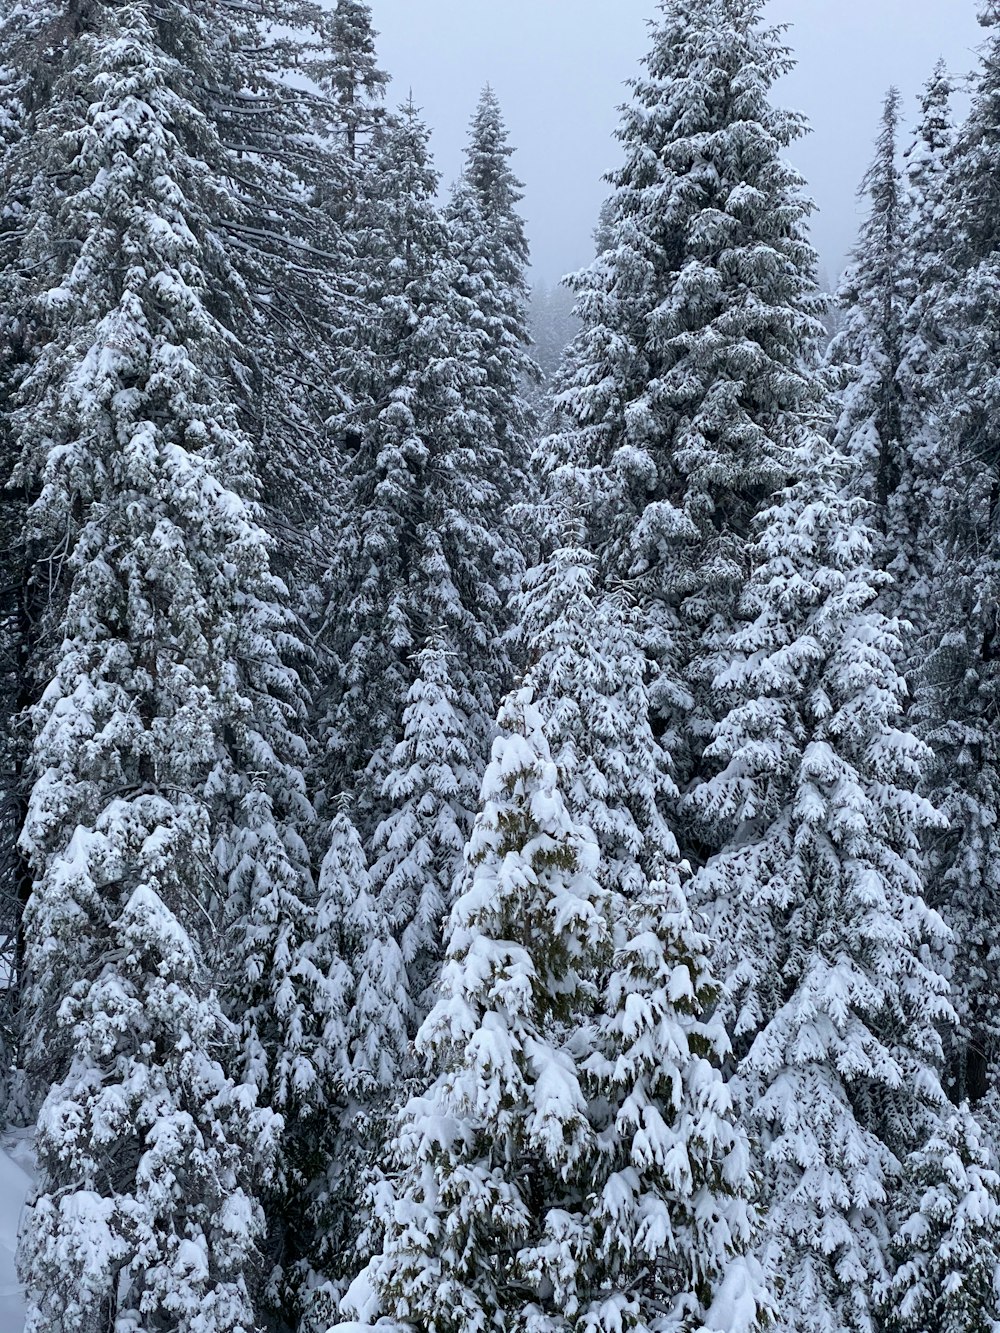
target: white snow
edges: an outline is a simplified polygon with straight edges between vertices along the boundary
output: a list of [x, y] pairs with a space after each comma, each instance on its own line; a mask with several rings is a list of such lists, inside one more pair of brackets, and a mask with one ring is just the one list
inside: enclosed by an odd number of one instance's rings
[[21, 1333], [24, 1322], [24, 1309], [21, 1288], [17, 1280], [14, 1259], [17, 1233], [22, 1211], [30, 1184], [30, 1176], [0, 1147], [0, 1333]]

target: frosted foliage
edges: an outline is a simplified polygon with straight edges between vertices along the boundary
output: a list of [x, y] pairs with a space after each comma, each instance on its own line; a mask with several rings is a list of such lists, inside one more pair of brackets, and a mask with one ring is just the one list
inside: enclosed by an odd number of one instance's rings
[[[27, 1332], [89, 1330], [113, 1316], [115, 1329], [153, 1328], [165, 1321], [183, 1333], [249, 1333], [257, 1325], [244, 1273], [264, 1229], [261, 1208], [245, 1190], [247, 1162], [273, 1154], [276, 1125], [266, 1112], [253, 1109], [253, 1091], [236, 1087], [206, 1052], [226, 1038], [224, 1023], [213, 996], [195, 997], [200, 967], [185, 929], [163, 904], [157, 880], [173, 849], [166, 837], [155, 850], [130, 847], [120, 835], [109, 848], [109, 832], [91, 836], [90, 863], [137, 853], [145, 874], [109, 931], [106, 961], [96, 980], [78, 983], [64, 1001], [58, 1018], [73, 1036], [73, 1061], [49, 1093], [39, 1115], [36, 1144], [41, 1175], [40, 1195], [28, 1211], [19, 1254], [20, 1273], [31, 1298]], [[61, 1180], [72, 1180], [71, 1188], [50, 1188]]]
[[602, 882], [613, 892], [632, 898], [640, 894], [657, 866], [677, 859], [677, 845], [657, 804], [664, 796], [677, 795], [669, 775], [668, 759], [655, 739], [649, 721], [648, 669], [635, 618], [620, 598], [599, 592], [595, 558], [580, 547], [567, 544], [557, 548], [545, 563], [528, 572], [515, 606], [515, 619], [529, 664], [529, 674], [553, 756], [563, 775], [565, 796], [572, 814], [593, 830], [602, 853]]
[[722, 992], [718, 1014], [734, 1034], [739, 1062], [742, 1107], [759, 1136], [769, 1204], [763, 1254], [783, 1279], [782, 1326], [790, 1330], [869, 1330], [873, 1327], [872, 1292], [885, 1275], [886, 1207], [899, 1187], [899, 1158], [920, 1141], [942, 1099], [935, 1071], [942, 1055], [937, 1026], [950, 1018], [945, 982], [932, 960], [946, 939], [945, 927], [921, 898], [920, 834], [940, 826], [940, 816], [914, 791], [928, 752], [900, 722], [905, 687], [894, 663], [900, 652], [897, 626], [873, 606], [885, 577], [872, 569], [872, 537], [861, 506], [843, 496], [843, 467], [819, 439], [801, 459], [802, 483], [792, 486], [763, 518], [746, 605], [749, 622], [732, 637], [732, 662], [716, 682], [732, 701], [707, 753], [719, 770], [692, 795], [693, 806], [724, 838], [724, 849], [697, 874], [696, 897], [711, 910]]
[[988, 1133], [966, 1103], [949, 1111], [928, 1141], [909, 1158], [906, 1171], [910, 1211], [896, 1233], [892, 1247], [898, 1264], [885, 1293], [885, 1317], [888, 1328], [917, 1332], [932, 1328], [943, 1333], [995, 1333], [1000, 1326], [1000, 1254], [996, 1235], [1000, 1220], [1000, 1176]]
[[805, 129], [802, 118], [771, 106], [770, 89], [792, 64], [780, 34], [761, 23], [762, 0], [668, 0], [654, 24], [649, 52], [618, 131], [626, 162], [611, 177], [614, 191], [602, 215], [597, 261], [571, 281], [583, 327], [570, 349], [557, 386], [555, 432], [538, 451], [541, 468], [571, 467], [590, 471], [592, 544], [603, 548], [612, 574], [634, 578], [652, 651], [673, 663], [655, 696], [683, 786], [693, 773], [697, 753], [708, 732], [713, 654], [732, 619], [745, 576], [746, 542], [752, 518], [785, 478], [791, 449], [817, 405], [817, 389], [809, 370], [822, 329], [802, 182], [780, 155]]

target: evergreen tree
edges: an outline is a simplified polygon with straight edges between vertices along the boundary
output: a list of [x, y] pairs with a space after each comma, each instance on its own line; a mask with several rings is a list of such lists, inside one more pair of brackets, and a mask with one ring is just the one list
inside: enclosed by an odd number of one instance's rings
[[936, 1072], [942, 1049], [937, 1026], [950, 1017], [945, 984], [931, 956], [947, 932], [922, 898], [920, 837], [941, 821], [915, 789], [927, 752], [900, 721], [906, 688], [895, 664], [900, 654], [899, 627], [873, 606], [888, 577], [873, 569], [873, 533], [865, 524], [866, 505], [845, 497], [846, 467], [817, 436], [799, 458], [799, 480], [763, 515], [746, 605], [749, 621], [731, 639], [731, 662], [716, 682], [732, 702], [706, 754], [719, 770], [696, 791], [697, 806], [724, 848], [697, 874], [696, 900], [711, 908], [722, 991], [718, 1014], [735, 1038], [745, 1115], [761, 1141], [767, 1205], [764, 1254], [781, 1283], [782, 1328], [817, 1333], [874, 1328], [873, 1293], [885, 1277], [889, 1208], [900, 1187], [900, 1158], [923, 1141], [943, 1099]]
[[487, 86], [472, 121], [463, 174], [453, 193], [447, 216], [463, 272], [462, 290], [474, 302], [484, 373], [480, 399], [505, 462], [507, 500], [523, 498], [534, 420], [525, 398], [525, 387], [538, 379], [539, 372], [530, 355], [527, 271], [529, 252], [524, 223], [518, 210], [524, 188], [514, 175], [509, 161], [513, 155], [497, 95]]
[[483, 786], [483, 804], [468, 847], [462, 892], [454, 907], [440, 999], [418, 1034], [418, 1050], [436, 1063], [436, 1077], [425, 1095], [414, 1099], [404, 1113], [393, 1152], [401, 1173], [385, 1215], [385, 1243], [347, 1297], [346, 1309], [371, 1322], [379, 1310], [403, 1327], [430, 1331], [542, 1327], [541, 1302], [560, 1301], [558, 1256], [546, 1262], [550, 1220], [558, 1224], [561, 1200], [592, 1139], [578, 1065], [568, 1048], [571, 1032], [594, 1001], [593, 962], [606, 937], [605, 896], [594, 878], [598, 858], [591, 834], [574, 823], [566, 809], [530, 691], [520, 691], [506, 701]]
[[831, 347], [831, 359], [842, 368], [840, 415], [836, 437], [839, 450], [857, 461], [859, 493], [875, 505], [876, 522], [884, 535], [878, 558], [884, 565], [908, 567], [911, 559], [890, 515], [890, 505], [903, 475], [902, 396], [898, 375], [902, 356], [903, 271], [907, 221], [898, 156], [900, 94], [892, 87], [886, 98], [873, 164], [862, 182], [861, 193], [870, 200], [870, 209], [839, 294], [840, 304], [848, 311], [845, 328]]
[[357, 162], [369, 145], [374, 130], [383, 117], [383, 101], [390, 77], [379, 67], [370, 5], [363, 0], [337, 0], [332, 19], [331, 46], [331, 63], [326, 79], [332, 95], [340, 131], [350, 162]]
[[[28, 534], [45, 603], [31, 658], [38, 699], [31, 710], [30, 799], [21, 843], [34, 881], [26, 915], [21, 1056], [36, 1100], [48, 1093], [39, 1123], [41, 1187], [21, 1244], [34, 1328], [88, 1328], [134, 1318], [182, 1329], [253, 1328], [262, 1156], [274, 1155], [277, 1119], [253, 1106], [258, 1093], [298, 1131], [297, 1108], [319, 1089], [311, 983], [300, 962], [309, 929], [309, 862], [299, 829], [312, 818], [301, 775], [300, 690], [283, 656], [295, 642], [254, 509], [254, 457], [238, 408], [245, 371], [235, 326], [247, 300], [247, 287], [218, 239], [224, 220], [245, 225], [245, 202], [227, 190], [238, 159], [204, 106], [206, 84], [217, 98], [228, 70], [218, 31], [181, 7], [151, 16], [143, 5], [97, 5], [67, 16], [60, 5], [47, 6], [28, 36], [52, 57], [23, 134], [6, 157], [25, 216], [16, 259], [24, 322], [33, 343], [9, 425], [19, 453], [18, 482], [33, 499]], [[239, 1033], [224, 1022], [211, 988], [219, 922], [226, 922], [224, 983], [239, 988]], [[280, 1158], [266, 1174], [286, 1180]]]
[[911, 1156], [907, 1164], [907, 1183], [914, 1207], [893, 1238], [898, 1265], [886, 1294], [884, 1320], [888, 1329], [921, 1333], [930, 1328], [942, 1333], [994, 1333], [1000, 1323], [1000, 1251], [996, 1240], [1000, 1213], [1000, 1183], [995, 1156], [967, 1103], [949, 1112], [931, 1139]]
[[[929, 893], [955, 934], [950, 976], [959, 1023], [949, 1053], [949, 1076], [956, 1097], [976, 1102], [992, 1084], [1000, 1047], [996, 994], [997, 937], [1000, 926], [1000, 807], [997, 800], [1000, 766], [995, 719], [1000, 702], [1000, 527], [998, 521], [1000, 466], [994, 428], [1000, 324], [997, 281], [1000, 243], [992, 183], [1000, 144], [1000, 16], [991, 10], [984, 20], [989, 30], [969, 117], [950, 149], [943, 143], [948, 177], [931, 190], [942, 199], [926, 254], [930, 265], [916, 337], [926, 409], [916, 401], [924, 422], [923, 441], [931, 500], [919, 547], [929, 554], [927, 625], [914, 668], [914, 716], [935, 757], [927, 779], [928, 794], [949, 819], [949, 831], [932, 844]], [[930, 122], [943, 118], [943, 87], [931, 99]], [[947, 131], [934, 128], [935, 141]]]
[[403, 951], [417, 1023], [428, 1014], [442, 959], [442, 924], [453, 902], [453, 883], [471, 827], [468, 813], [476, 804], [479, 779], [470, 745], [469, 699], [458, 699], [451, 679], [452, 657], [433, 636], [417, 657], [417, 675], [409, 691], [403, 717], [403, 737], [393, 755], [383, 789], [388, 814], [375, 831], [373, 880]]
[[731, 1049], [724, 1027], [711, 1013], [717, 995], [706, 937], [696, 929], [674, 871], [667, 880], [650, 880], [641, 897], [625, 905], [616, 924], [616, 952], [603, 995], [594, 1051], [585, 1065], [598, 1146], [583, 1216], [564, 1227], [570, 1266], [563, 1279], [567, 1288], [589, 1295], [589, 1308], [580, 1301], [582, 1319], [568, 1325], [612, 1333], [622, 1329], [709, 1329], [732, 1333], [769, 1325], [775, 1313], [760, 1266], [749, 1253], [759, 1229], [749, 1147], [719, 1067]]
[[410, 1056], [407, 1029], [409, 997], [404, 960], [375, 897], [361, 840], [343, 802], [331, 826], [329, 847], [320, 872], [315, 938], [309, 951], [311, 962], [328, 980], [323, 1018], [325, 1044], [333, 1064], [330, 1081], [331, 1098], [316, 1112], [322, 1123], [317, 1136], [322, 1169], [313, 1168], [307, 1199], [299, 1214], [302, 1235], [298, 1239], [300, 1292], [291, 1297], [301, 1308], [300, 1329], [322, 1333], [334, 1321], [343, 1284], [356, 1272], [359, 1240], [365, 1225], [364, 1199], [378, 1173], [377, 1158], [383, 1147], [386, 1120], [394, 1108], [398, 1084]]
[[[425, 648], [435, 643], [447, 662], [450, 702], [460, 729], [452, 734], [457, 770], [448, 791], [435, 779], [466, 837], [475, 801], [463, 813], [456, 803], [481, 780], [496, 704], [508, 673], [501, 639], [506, 591], [518, 565], [504, 517], [510, 493], [509, 468], [484, 400], [488, 343], [473, 300], [462, 292], [462, 272], [448, 228], [434, 201], [438, 178], [430, 162], [426, 129], [411, 103], [379, 136], [378, 159], [357, 207], [366, 224], [357, 230], [366, 272], [367, 342], [353, 408], [341, 422], [352, 441], [343, 532], [330, 574], [329, 637], [337, 663], [328, 728], [333, 784], [357, 789], [359, 827], [367, 844], [393, 807], [402, 777], [392, 777], [394, 756], [404, 739], [404, 716]], [[403, 931], [413, 919], [409, 907], [384, 900], [385, 910]], [[395, 829], [392, 864], [412, 863], [416, 848], [405, 849]], [[442, 889], [458, 870], [458, 858], [448, 872], [441, 861], [436, 872]], [[414, 940], [411, 963], [431, 942]], [[379, 843], [380, 878], [391, 871]]]
[[752, 1329], [768, 1307], [759, 1272], [744, 1254], [752, 1234], [747, 1143], [733, 1122], [729, 1096], [718, 1069], [726, 1035], [701, 1013], [713, 996], [703, 940], [693, 928], [677, 883], [654, 882], [622, 912], [612, 961], [605, 913], [611, 901], [595, 880], [599, 851], [563, 802], [539, 715], [526, 688], [508, 699], [484, 784], [483, 807], [467, 851], [465, 891], [454, 909], [441, 998], [422, 1029], [417, 1044], [434, 1062], [434, 1083], [405, 1110], [393, 1154], [401, 1174], [385, 1212], [385, 1243], [348, 1295], [344, 1309], [368, 1326], [381, 1313], [390, 1327], [417, 1329], [601, 1330], [675, 1328]]
[[566, 464], [591, 470], [593, 499], [587, 545], [606, 552], [606, 574], [632, 578], [646, 624], [649, 651], [667, 662], [654, 697], [683, 792], [697, 772], [697, 756], [712, 724], [711, 684], [718, 646], [731, 626], [745, 577], [748, 532], [755, 513], [786, 477], [793, 445], [815, 405], [816, 387], [807, 367], [822, 329], [801, 179], [782, 161], [781, 153], [805, 128], [801, 117], [771, 107], [769, 90], [792, 63], [778, 31], [761, 25], [762, 0], [666, 0], [618, 134], [626, 152], [599, 233], [602, 252], [591, 268], [573, 279], [582, 329], [571, 350], [556, 399], [557, 429], [539, 455], [543, 471]]
[[532, 686], [554, 761], [563, 775], [564, 793], [571, 815], [594, 832], [602, 854], [602, 885], [618, 896], [635, 902], [647, 891], [650, 878], [677, 860], [677, 845], [657, 804], [661, 798], [676, 794], [669, 774], [669, 760], [655, 739], [649, 722], [648, 667], [633, 616], [624, 607], [621, 597], [598, 592], [596, 559], [573, 541], [581, 535], [570, 530], [545, 563], [529, 572], [514, 608], [516, 626], [529, 664], [527, 681]]

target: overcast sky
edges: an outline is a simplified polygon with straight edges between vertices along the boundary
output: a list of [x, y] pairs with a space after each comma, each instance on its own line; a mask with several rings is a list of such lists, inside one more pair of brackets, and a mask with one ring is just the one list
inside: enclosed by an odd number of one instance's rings
[[[655, 12], [655, 0], [372, 0], [383, 64], [393, 76], [392, 97], [401, 102], [410, 88], [434, 131], [435, 154], [447, 184], [458, 173], [468, 120], [482, 86], [490, 81], [502, 99], [517, 152], [516, 167], [526, 186], [525, 208], [537, 279], [551, 281], [590, 260], [591, 236], [606, 188], [600, 176], [618, 161], [613, 135], [625, 87], [647, 45], [645, 22]], [[893, 82], [903, 91], [908, 123], [914, 121], [918, 90], [940, 55], [961, 74], [972, 68], [982, 32], [976, 21], [977, 0], [770, 0], [772, 17], [793, 24], [789, 37], [800, 65], [778, 90], [785, 104], [808, 113], [814, 132], [790, 152], [821, 210], [814, 221], [814, 240], [833, 277], [854, 240], [859, 214], [855, 190], [868, 162], [884, 91]]]

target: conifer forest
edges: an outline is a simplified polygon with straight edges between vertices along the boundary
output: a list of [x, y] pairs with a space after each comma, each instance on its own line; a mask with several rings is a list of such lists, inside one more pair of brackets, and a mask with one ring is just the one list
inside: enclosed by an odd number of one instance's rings
[[367, 0], [0, 0], [0, 1331], [71, 1333], [1000, 1333], [1000, 4], [988, 0], [974, 69], [931, 68], [919, 103], [889, 90], [873, 145], [857, 248], [832, 298], [820, 290], [807, 184], [785, 159], [808, 125], [776, 95], [795, 57], [762, 0], [651, 0], [646, 53], [636, 51], [590, 265], [534, 301], [514, 139], [491, 87], [470, 114], [462, 177], [443, 188], [418, 102], [390, 90]]

